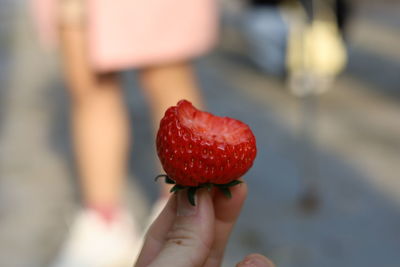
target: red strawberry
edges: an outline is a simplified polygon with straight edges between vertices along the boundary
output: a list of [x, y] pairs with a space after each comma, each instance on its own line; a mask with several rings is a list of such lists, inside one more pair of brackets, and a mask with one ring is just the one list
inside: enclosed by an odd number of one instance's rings
[[229, 186], [241, 183], [237, 179], [246, 173], [252, 165], [256, 155], [256, 143], [254, 135], [247, 125], [232, 118], [215, 116], [210, 113], [197, 110], [189, 101], [181, 100], [177, 105], [169, 108], [161, 121], [156, 141], [158, 156], [167, 175], [159, 175], [165, 176], [167, 182], [176, 184], [172, 192], [189, 187], [189, 197], [200, 187], [215, 185], [230, 197]]

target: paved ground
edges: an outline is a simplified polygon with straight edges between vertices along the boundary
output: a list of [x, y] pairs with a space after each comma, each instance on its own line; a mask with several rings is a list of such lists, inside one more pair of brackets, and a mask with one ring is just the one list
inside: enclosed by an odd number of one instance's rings
[[[383, 1], [357, 9], [351, 30], [349, 67], [345, 74], [341, 76], [334, 89], [314, 100], [311, 121], [304, 118], [304, 103], [287, 92], [281, 81], [261, 74], [240, 57], [220, 50], [197, 62], [197, 69], [209, 109], [218, 114], [236, 117], [248, 123], [254, 130], [258, 140], [259, 154], [254, 167], [247, 176], [250, 194], [229, 246], [225, 266], [231, 266], [249, 252], [258, 252], [268, 255], [281, 267], [320, 267], [341, 266], [346, 267], [399, 266], [398, 252], [400, 248], [400, 137], [400, 77], [398, 73], [400, 65], [398, 18], [399, 4], [392, 1]], [[29, 23], [21, 10], [23, 1], [0, 0], [0, 247], [0, 266], [14, 267], [28, 267], [44, 266], [54, 255], [64, 235], [66, 222], [74, 210], [77, 196], [69, 146], [67, 104], [59, 74], [57, 58], [39, 51]], [[124, 73], [123, 77], [133, 125], [142, 125], [135, 129], [136, 146], [132, 150], [132, 177], [131, 182], [145, 190], [147, 198], [133, 200], [149, 203], [155, 199], [155, 190], [152, 178], [156, 172], [153, 143], [144, 100], [131, 73]], [[321, 202], [318, 211], [309, 215], [298, 208], [298, 198], [309, 178], [317, 182]], [[304, 139], [304, 123], [312, 127], [312, 138]], [[145, 209], [136, 215], [143, 219]]]

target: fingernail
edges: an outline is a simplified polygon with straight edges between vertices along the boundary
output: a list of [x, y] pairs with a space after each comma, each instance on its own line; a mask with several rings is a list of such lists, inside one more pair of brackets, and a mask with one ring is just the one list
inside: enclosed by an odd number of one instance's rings
[[197, 194], [195, 196], [195, 201], [196, 205], [195, 206], [191, 205], [188, 199], [187, 190], [179, 190], [181, 191], [177, 192], [177, 216], [192, 216], [196, 215], [198, 207]]
[[262, 257], [254, 256], [248, 256], [241, 262], [236, 266], [239, 267], [273, 267], [270, 262]]

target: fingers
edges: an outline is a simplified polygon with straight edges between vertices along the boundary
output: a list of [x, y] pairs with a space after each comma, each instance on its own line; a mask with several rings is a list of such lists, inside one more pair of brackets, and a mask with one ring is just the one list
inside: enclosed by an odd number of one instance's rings
[[187, 199], [187, 190], [176, 193], [176, 216], [170, 229], [164, 237], [165, 243], [159, 254], [149, 266], [163, 266], [186, 267], [202, 266], [210, 252], [213, 241], [214, 229], [214, 212], [213, 205], [210, 194], [205, 190], [198, 190], [197, 195], [196, 206], [191, 206]]
[[209, 255], [207, 261], [204, 266], [207, 267], [221, 266], [221, 264], [226, 246], [231, 232], [236, 221], [239, 216], [242, 207], [246, 198], [247, 194], [247, 185], [243, 183], [242, 184], [235, 186], [231, 188], [232, 195], [232, 199], [229, 199], [219, 191], [216, 191], [214, 198], [215, 224], [215, 234], [213, 246]]
[[136, 265], [138, 267], [147, 266], [156, 258], [151, 266], [184, 266], [188, 267], [192, 266], [203, 265], [208, 267], [215, 266], [220, 266], [223, 256], [230, 234], [237, 219], [247, 194], [247, 186], [244, 184], [231, 188], [233, 198], [228, 199], [221, 192], [216, 191], [212, 201], [209, 194], [204, 190], [198, 191], [197, 198], [197, 206], [191, 206], [187, 200], [186, 191], [181, 192], [171, 197], [166, 207], [151, 227], [146, 237], [146, 240]]
[[236, 267], [275, 267], [275, 265], [269, 259], [264, 256], [260, 254], [251, 254], [247, 256], [246, 255], [245, 259], [237, 264]]
[[176, 211], [176, 198], [173, 194], [166, 205], [162, 211], [150, 227], [145, 237], [145, 240], [140, 254], [135, 265], [137, 267], [148, 266], [151, 261], [157, 256], [164, 245], [166, 236], [172, 225], [175, 219]]

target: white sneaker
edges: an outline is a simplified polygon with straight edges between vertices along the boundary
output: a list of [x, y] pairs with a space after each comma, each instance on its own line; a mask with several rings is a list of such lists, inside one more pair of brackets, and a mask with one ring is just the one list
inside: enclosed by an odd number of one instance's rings
[[89, 210], [83, 210], [77, 216], [71, 228], [68, 239], [62, 248], [61, 252], [53, 267], [132, 267], [136, 259], [140, 246], [139, 242], [140, 238], [138, 230], [131, 216], [125, 212], [122, 211], [118, 213], [111, 223], [105, 222], [97, 212]]

